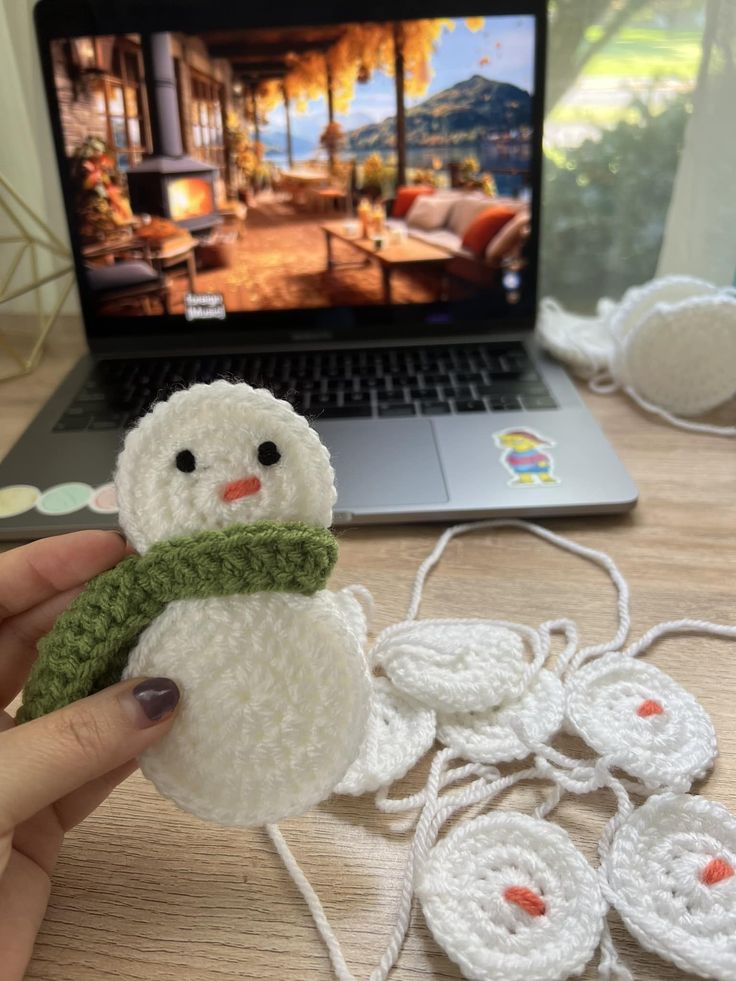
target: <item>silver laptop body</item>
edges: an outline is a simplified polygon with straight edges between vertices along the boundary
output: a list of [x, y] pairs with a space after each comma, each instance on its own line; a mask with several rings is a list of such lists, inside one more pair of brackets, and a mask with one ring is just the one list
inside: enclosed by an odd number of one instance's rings
[[[528, 167], [533, 231], [527, 244], [523, 302], [480, 316], [478, 302], [467, 316], [463, 304], [428, 305], [384, 307], [293, 311], [275, 322], [273, 313], [228, 316], [224, 323], [186, 322], [182, 316], [104, 316], [90, 299], [88, 271], [79, 244], [54, 72], [53, 44], [89, 28], [89, 3], [64, 4], [63, 23], [53, 0], [43, 0], [36, 9], [37, 28], [71, 232], [90, 354], [81, 359], [0, 465], [0, 539], [24, 539], [91, 527], [116, 528], [117, 516], [110, 481], [126, 425], [134, 423], [134, 413], [117, 413], [101, 402], [99, 377], [115, 377], [139, 362], [144, 380], [174, 358], [179, 366], [197, 362], [191, 377], [248, 377], [248, 364], [317, 364], [309, 379], [327, 399], [331, 382], [320, 378], [332, 365], [352, 364], [351, 394], [404, 367], [404, 374], [388, 390], [400, 393], [403, 405], [390, 412], [385, 390], [368, 388], [359, 417], [349, 417], [347, 387], [341, 386], [332, 411], [321, 409], [315, 394], [305, 411], [331, 452], [339, 492], [335, 516], [337, 524], [469, 519], [492, 516], [542, 516], [625, 511], [636, 503], [637, 489], [563, 370], [536, 347], [533, 339], [539, 218], [541, 98], [544, 57], [544, 4], [533, 0], [521, 5], [533, 19], [536, 42], [531, 163]], [[96, 21], [101, 36], [139, 29], [144, 47], [146, 34], [177, 30], [180, 26], [157, 21], [156, 6], [130, 1], [130, 24], [107, 25], [102, 3]], [[183, 30], [207, 39], [219, 37], [207, 25], [267, 15], [235, 14], [224, 5], [191, 4]], [[451, 0], [422, 4], [423, 16], [474, 13]], [[487, 0], [485, 13], [505, 17], [503, 6]], [[284, 396], [284, 372], [272, 380], [278, 394]], [[414, 5], [406, 2], [406, 17], [413, 15]], [[325, 4], [324, 22], [334, 19]], [[518, 282], [509, 281], [509, 291], [518, 291]], [[317, 8], [310, 22], [320, 22]], [[292, 14], [295, 25], [305, 15]]]

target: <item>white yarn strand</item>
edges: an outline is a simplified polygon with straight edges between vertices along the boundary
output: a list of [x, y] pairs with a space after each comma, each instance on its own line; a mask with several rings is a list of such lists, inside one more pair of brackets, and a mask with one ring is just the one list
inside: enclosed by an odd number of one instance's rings
[[[722, 426], [694, 421], [678, 416], [646, 399], [630, 386], [624, 386], [623, 391], [643, 410], [664, 420], [670, 424], [683, 430], [696, 433], [726, 437], [736, 437], [736, 426]], [[592, 389], [600, 394], [601, 389]]]
[[278, 826], [273, 823], [264, 827], [285, 867], [301, 894], [312, 916], [315, 926], [326, 946], [337, 981], [356, 981], [348, 968], [339, 942], [328, 920], [320, 900], [287, 844]]
[[697, 633], [708, 634], [721, 637], [736, 639], [736, 626], [716, 623], [711, 621], [689, 618], [684, 618], [679, 620], [665, 621], [655, 625], [623, 651], [623, 655], [634, 657], [646, 650], [660, 637], [676, 634]]
[[557, 673], [562, 674], [569, 664], [572, 671], [590, 658], [620, 647], [627, 638], [630, 627], [630, 593], [628, 583], [611, 557], [605, 552], [587, 547], [538, 525], [517, 519], [490, 519], [481, 521], [459, 524], [448, 528], [439, 538], [430, 554], [422, 562], [416, 575], [406, 616], [408, 622], [416, 618], [421, 602], [424, 585], [429, 572], [435, 567], [450, 541], [455, 537], [468, 532], [497, 528], [516, 528], [534, 535], [563, 550], [579, 556], [604, 569], [613, 583], [617, 594], [618, 627], [613, 638], [609, 641], [589, 646], [580, 650], [573, 657], [574, 649], [568, 648], [558, 663]]

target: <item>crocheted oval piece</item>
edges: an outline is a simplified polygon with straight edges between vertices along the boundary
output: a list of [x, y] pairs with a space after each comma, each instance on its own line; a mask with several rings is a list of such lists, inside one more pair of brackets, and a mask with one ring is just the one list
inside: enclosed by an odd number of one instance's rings
[[522, 978], [526, 981], [557, 981], [581, 973], [598, 945], [603, 926], [605, 909], [595, 872], [562, 829], [545, 821], [514, 812], [495, 812], [459, 825], [434, 847], [418, 877], [417, 891], [428, 924], [437, 942], [460, 968], [464, 977], [481, 981], [506, 981], [511, 978]]
[[736, 393], [736, 300], [731, 296], [715, 295], [700, 297], [676, 304], [660, 304], [649, 313], [639, 329], [634, 329], [623, 345], [624, 374], [630, 384], [647, 399], [671, 411], [687, 416], [702, 414], [729, 399]]
[[530, 752], [527, 744], [520, 739], [514, 728], [520, 725], [530, 743], [547, 742], [560, 730], [564, 715], [564, 689], [558, 678], [549, 671], [542, 669], [525, 693], [518, 699], [512, 699], [495, 708], [481, 712], [442, 714], [438, 716], [437, 737], [444, 745], [453, 749], [468, 761], [491, 764], [525, 758]]
[[614, 653], [592, 662], [574, 674], [568, 685], [567, 706], [568, 721], [577, 733], [598, 753], [611, 757], [612, 763], [639, 779], [652, 789], [663, 787], [684, 791], [711, 768], [717, 754], [716, 735], [710, 718], [697, 700], [671, 678], [653, 665]]
[[653, 797], [632, 813], [615, 835], [603, 869], [612, 892], [612, 900], [628, 929], [644, 947], [671, 961], [683, 970], [704, 977], [733, 981], [736, 976], [736, 818], [722, 806], [698, 796], [665, 793]]
[[427, 705], [443, 712], [480, 711], [499, 704], [520, 689], [527, 664], [523, 640], [519, 635], [506, 628], [484, 623], [419, 621], [405, 624], [379, 638], [372, 655], [400, 690]]
[[370, 676], [356, 637], [329, 591], [323, 590], [310, 597], [279, 592], [172, 602], [141, 636], [125, 670], [125, 677], [165, 676], [175, 678], [183, 693], [175, 722], [167, 735], [140, 756], [141, 770], [162, 794], [198, 817], [231, 826], [256, 826], [302, 813], [330, 795], [359, 752], [370, 708]]
[[435, 712], [423, 706], [399, 692], [387, 678], [377, 677], [373, 679], [373, 699], [364, 741], [359, 755], [335, 789], [338, 794], [357, 795], [376, 790], [404, 776], [429, 749], [434, 741], [436, 725]]

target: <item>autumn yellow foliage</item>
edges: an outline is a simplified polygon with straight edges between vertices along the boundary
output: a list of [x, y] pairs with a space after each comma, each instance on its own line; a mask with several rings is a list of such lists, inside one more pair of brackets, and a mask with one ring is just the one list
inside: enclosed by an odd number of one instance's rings
[[[373, 72], [380, 71], [391, 78], [395, 75], [395, 43], [401, 44], [404, 62], [405, 93], [410, 99], [425, 95], [433, 76], [432, 58], [443, 33], [454, 30], [456, 24], [450, 18], [416, 20], [392, 23], [370, 23], [346, 25], [343, 33], [327, 52], [315, 51], [293, 56], [283, 83], [279, 80], [264, 82], [259, 91], [259, 106], [266, 112], [282, 102], [284, 90], [298, 112], [304, 112], [309, 102], [326, 96], [329, 75], [331, 79], [335, 112], [343, 114], [349, 111], [360, 78], [370, 78]], [[466, 18], [465, 23], [469, 30], [478, 31], [483, 25], [484, 18]]]

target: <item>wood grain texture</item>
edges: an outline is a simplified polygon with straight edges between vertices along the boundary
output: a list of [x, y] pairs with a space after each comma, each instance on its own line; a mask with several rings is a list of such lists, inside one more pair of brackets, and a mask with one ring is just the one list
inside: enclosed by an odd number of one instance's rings
[[[330, 978], [328, 962], [305, 907], [262, 831], [231, 831], [208, 826], [175, 810], [137, 773], [66, 840], [54, 880], [51, 901], [28, 977], [40, 981], [236, 981], [282, 981]], [[733, 585], [736, 578], [736, 453], [733, 441], [679, 432], [644, 416], [622, 397], [597, 397], [582, 393], [641, 488], [640, 505], [624, 517], [559, 519], [547, 525], [586, 545], [610, 552], [631, 584], [634, 637], [659, 620], [689, 615], [736, 623]], [[480, 532], [454, 541], [427, 585], [422, 613], [434, 616], [472, 615], [501, 617], [534, 625], [564, 613], [577, 619], [584, 643], [607, 639], [614, 632], [614, 594], [602, 571], [518, 531]], [[400, 879], [408, 849], [401, 818], [380, 816], [369, 798], [336, 799], [283, 826], [284, 834], [324, 903], [356, 978], [366, 978], [375, 964], [394, 920]], [[683, 637], [660, 641], [647, 657], [692, 691], [708, 709], [717, 728], [721, 756], [701, 791], [736, 812], [736, 648], [722, 639]], [[377, 600], [377, 629], [403, 617], [415, 568], [435, 543], [438, 525], [341, 530], [341, 553], [333, 585], [364, 582]], [[33, 376], [0, 387], [0, 454], [6, 451], [83, 346], [78, 330], [71, 325], [53, 335], [46, 360]], [[460, 973], [435, 945], [417, 909], [395, 976], [404, 979], [458, 979]], [[613, 803], [609, 794], [603, 792], [562, 803], [556, 817], [589, 857]], [[637, 978], [671, 981], [686, 976], [638, 947], [612, 914], [614, 938]], [[520, 786], [504, 797], [498, 806], [528, 809], [540, 798], [540, 786]], [[399, 788], [408, 792], [423, 784], [427, 761]]]

